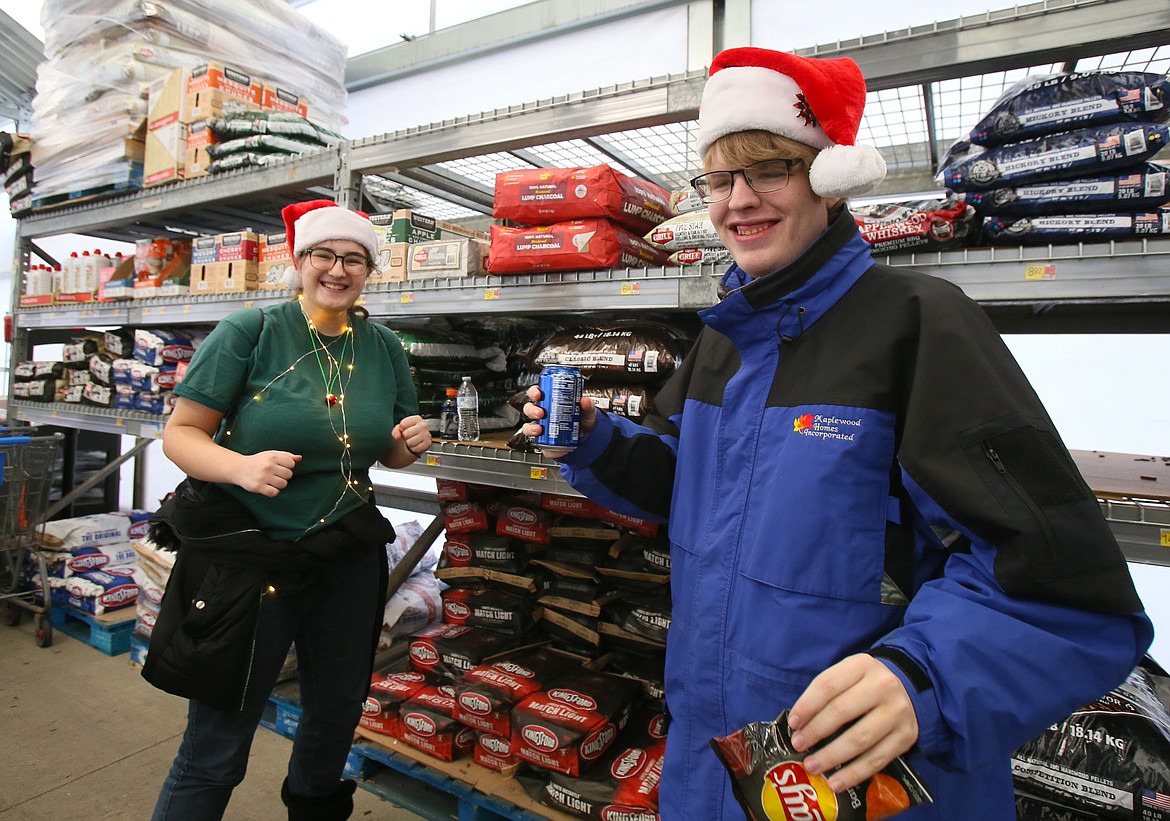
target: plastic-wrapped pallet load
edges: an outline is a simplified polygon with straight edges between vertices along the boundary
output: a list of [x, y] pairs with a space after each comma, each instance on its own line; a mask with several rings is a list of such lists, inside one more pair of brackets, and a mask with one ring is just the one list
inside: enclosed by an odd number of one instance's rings
[[244, 5], [223, 0], [169, 0], [149, 3], [135, 2], [113, 6], [93, 0], [47, 0], [42, 7], [46, 60], [38, 69], [37, 94], [33, 102], [33, 162], [37, 170], [33, 201], [44, 205], [78, 192], [129, 191], [142, 185], [147, 95], [151, 83], [165, 79], [177, 69], [193, 69], [211, 60], [223, 63], [264, 81], [256, 107], [260, 109], [264, 96], [311, 100], [311, 116], [327, 128], [336, 130], [342, 120], [346, 97], [344, 82], [346, 46], [279, 0], [255, 0]]

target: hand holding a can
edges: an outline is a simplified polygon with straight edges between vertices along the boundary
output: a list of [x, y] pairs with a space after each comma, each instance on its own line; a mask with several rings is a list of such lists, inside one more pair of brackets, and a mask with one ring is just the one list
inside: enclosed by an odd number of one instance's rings
[[[546, 430], [546, 426], [553, 427], [548, 421], [550, 417], [549, 402], [558, 399], [554, 396], [546, 396], [540, 385], [534, 385], [527, 390], [528, 401], [523, 408], [524, 415], [531, 420], [522, 426], [521, 431], [527, 436], [532, 438], [545, 456], [555, 459], [563, 457], [575, 448], [580, 438], [588, 433], [594, 426], [597, 412], [593, 401], [579, 394], [572, 401], [575, 407], [570, 409], [573, 415], [579, 415], [579, 423], [575, 425], [561, 425], [558, 431]], [[553, 416], [566, 417], [566, 408], [562, 406], [551, 408]], [[546, 380], [542, 380], [542, 385], [546, 386]]]

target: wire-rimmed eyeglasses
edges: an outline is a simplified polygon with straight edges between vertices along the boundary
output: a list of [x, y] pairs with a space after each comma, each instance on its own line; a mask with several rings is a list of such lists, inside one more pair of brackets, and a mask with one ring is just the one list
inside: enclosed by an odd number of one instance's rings
[[347, 275], [356, 276], [364, 276], [370, 272], [371, 264], [367, 257], [358, 253], [351, 253], [340, 255], [326, 248], [313, 248], [308, 251], [309, 258], [313, 267], [318, 271], [325, 272], [331, 271], [339, 258], [342, 262], [342, 268]]
[[731, 196], [735, 174], [741, 174], [751, 189], [758, 193], [774, 192], [785, 188], [788, 183], [792, 167], [805, 163], [802, 158], [781, 158], [761, 161], [742, 169], [711, 171], [693, 178], [690, 183], [703, 203], [716, 203], [727, 199]]

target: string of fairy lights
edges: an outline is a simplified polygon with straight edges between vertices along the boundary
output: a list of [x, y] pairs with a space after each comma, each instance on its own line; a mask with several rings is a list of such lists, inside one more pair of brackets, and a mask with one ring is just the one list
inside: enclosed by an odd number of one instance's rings
[[[354, 373], [356, 361], [356, 347], [353, 340], [353, 326], [347, 322], [340, 336], [342, 342], [340, 355], [334, 356], [330, 346], [336, 346], [337, 338], [327, 344], [322, 338], [314, 322], [305, 311], [302, 301], [300, 306], [313, 347], [301, 355], [254, 394], [248, 406], [261, 402], [264, 396], [275, 383], [294, 372], [303, 361], [312, 357], [318, 367], [325, 389], [324, 400], [329, 410], [328, 417], [333, 434], [341, 445], [339, 460], [339, 471], [343, 482], [341, 492], [328, 512], [318, 519], [318, 524], [324, 523], [340, 506], [347, 494], [352, 493], [364, 503], [367, 499], [358, 488], [359, 482], [354, 477], [345, 403], [346, 392]], [[243, 412], [243, 406], [232, 420], [232, 425], [236, 424]], [[226, 437], [233, 435], [230, 424], [224, 431]], [[367, 492], [372, 493], [373, 487], [367, 487]], [[344, 362], [348, 351], [349, 363]], [[306, 529], [306, 533], [316, 525]]]

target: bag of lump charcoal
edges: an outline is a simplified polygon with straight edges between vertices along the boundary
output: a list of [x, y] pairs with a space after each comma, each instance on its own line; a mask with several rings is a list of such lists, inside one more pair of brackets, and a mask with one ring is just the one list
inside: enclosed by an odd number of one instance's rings
[[1057, 724], [1017, 750], [1012, 761], [1013, 776], [1017, 789], [1101, 819], [1140, 819], [1158, 821], [1170, 818], [1170, 677], [1148, 656], [1133, 670], [1125, 682]]
[[543, 168], [514, 170], [498, 173], [494, 190], [493, 217], [526, 225], [545, 225], [572, 220], [595, 217], [607, 218], [640, 235], [672, 216], [669, 193], [658, 185], [622, 174], [605, 164], [583, 168]]
[[635, 233], [607, 219], [594, 218], [560, 222], [527, 228], [511, 228], [491, 225], [491, 242], [488, 268], [492, 274], [568, 271], [622, 268], [661, 267], [666, 264], [666, 256], [657, 248]]
[[1170, 118], [1170, 78], [1162, 74], [1128, 71], [1097, 71], [1082, 73], [1027, 77], [1008, 89], [969, 134], [972, 143], [990, 147], [1073, 129], [1122, 121], [1163, 122]]
[[1028, 217], [988, 217], [984, 219], [983, 228], [984, 236], [991, 242], [997, 244], [1044, 244], [1104, 240], [1170, 234], [1170, 209], [1162, 209], [1156, 212], [1144, 213], [1047, 215]]
[[975, 210], [961, 197], [950, 195], [940, 199], [928, 199], [899, 203], [878, 203], [867, 205], [851, 205], [850, 210], [862, 235], [876, 252], [891, 253], [918, 250], [936, 251], [965, 244], [972, 234], [977, 223]]
[[1091, 213], [1153, 210], [1170, 202], [1170, 190], [1167, 186], [1168, 167], [1155, 163], [1145, 163], [1139, 166], [1110, 174], [1066, 180], [1008, 186], [965, 194], [965, 201], [983, 215], [1017, 216], [1021, 215]]
[[950, 156], [941, 169], [941, 180], [946, 187], [958, 191], [972, 191], [1012, 185], [1096, 175], [1143, 163], [1165, 147], [1170, 139], [1170, 128], [1161, 124], [1137, 123], [1118, 123], [1066, 132], [985, 150], [978, 147]]

